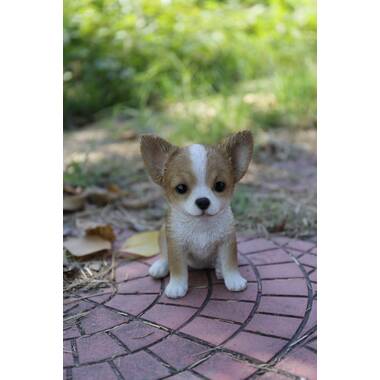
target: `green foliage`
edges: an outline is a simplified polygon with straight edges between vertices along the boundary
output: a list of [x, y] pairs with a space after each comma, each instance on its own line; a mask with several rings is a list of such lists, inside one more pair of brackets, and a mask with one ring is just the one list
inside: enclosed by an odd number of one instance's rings
[[[65, 124], [77, 124], [90, 121], [99, 111], [117, 106], [131, 108], [143, 113], [148, 107], [160, 117], [178, 103], [185, 104], [186, 108], [195, 101], [209, 101], [218, 103], [216, 109], [223, 112], [208, 118], [199, 118], [191, 110], [182, 118], [180, 131], [190, 138], [200, 134], [217, 138], [233, 122], [237, 128], [244, 125], [262, 127], [280, 126], [284, 124], [305, 127], [312, 125], [315, 121], [315, 104], [316, 92], [315, 75], [316, 25], [314, 0], [232, 0], [228, 1], [208, 0], [64, 0], [64, 110]], [[255, 103], [243, 97], [250, 93], [264, 97], [270, 95], [275, 99], [269, 106]], [[172, 118], [170, 111], [166, 117]]]

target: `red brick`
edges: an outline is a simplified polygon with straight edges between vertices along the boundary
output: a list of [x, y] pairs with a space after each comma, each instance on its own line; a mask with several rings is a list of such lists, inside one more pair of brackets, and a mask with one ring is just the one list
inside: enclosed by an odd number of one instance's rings
[[155, 280], [151, 276], [147, 277], [141, 278], [131, 280], [123, 283], [118, 284], [118, 293], [159, 293], [161, 290], [161, 281]]
[[190, 288], [187, 293], [185, 297], [174, 299], [169, 298], [163, 293], [159, 300], [159, 302], [163, 303], [167, 303], [179, 305], [189, 306], [196, 307], [200, 307], [206, 298], [207, 294], [207, 289], [201, 288], [203, 289], [197, 288]]
[[239, 270], [241, 274], [246, 280], [251, 281], [257, 281], [256, 275], [255, 275], [253, 270], [251, 266], [249, 264], [248, 266], [240, 267], [239, 266]]
[[307, 298], [291, 297], [275, 297], [263, 296], [259, 305], [258, 312], [265, 312], [277, 314], [284, 314], [294, 316], [298, 316], [303, 317], [305, 313], [307, 304]]
[[181, 333], [182, 332], [187, 334], [198, 338], [215, 345], [219, 345], [220, 344], [234, 333], [240, 326], [234, 324], [228, 323], [214, 319], [205, 318], [197, 317], [181, 329]]
[[179, 306], [165, 305], [161, 304], [157, 304], [143, 314], [142, 317], [143, 318], [156, 323], [170, 328], [175, 329], [182, 325], [185, 322], [192, 317], [192, 316], [196, 311], [195, 309]]
[[292, 240], [288, 242], [287, 247], [288, 247], [301, 251], [307, 251], [314, 247], [315, 247], [315, 243], [306, 241], [298, 240]]
[[185, 371], [178, 374], [169, 377], [166, 379], [175, 380], [199, 380], [200, 378], [189, 371]]
[[236, 292], [232, 292], [227, 289], [224, 284], [218, 284], [214, 285], [211, 297], [213, 299], [234, 300], [255, 301], [257, 296], [257, 284], [250, 283], [244, 291]]
[[317, 339], [315, 339], [313, 340], [308, 343], [307, 342], [307, 346], [313, 348], [315, 350], [317, 350]]
[[257, 268], [260, 274], [261, 279], [284, 278], [304, 277], [302, 272], [296, 263], [289, 263], [287, 264], [276, 264], [264, 266], [261, 266]]
[[97, 380], [117, 380], [117, 376], [116, 376], [108, 363], [100, 363], [96, 364], [90, 365], [72, 369], [73, 376], [73, 380], [82, 380], [86, 379]]
[[234, 301], [218, 301], [210, 300], [206, 306], [203, 310], [201, 314], [203, 315], [239, 322], [244, 322], [247, 318], [251, 311], [255, 303], [242, 302]]
[[243, 242], [238, 244], [238, 248], [239, 252], [243, 253], [243, 254], [255, 252], [272, 249], [277, 248], [277, 246], [272, 242], [268, 240], [264, 239], [253, 239], [255, 240], [251, 240]]
[[307, 321], [305, 326], [303, 329], [304, 332], [317, 325], [317, 302], [318, 301], [314, 300], [312, 306], [312, 308], [309, 315], [308, 321]]
[[108, 309], [101, 306], [98, 306], [87, 315], [81, 320], [81, 324], [84, 329], [86, 334], [90, 334], [96, 332], [110, 328], [122, 323], [128, 321], [128, 318]]
[[79, 363], [93, 362], [105, 359], [110, 358], [115, 355], [125, 353], [125, 350], [121, 346], [105, 333], [99, 333], [86, 337], [82, 337], [77, 339], [77, 346], [79, 357]]
[[[218, 279], [215, 274], [215, 271], [212, 271], [211, 274], [211, 279], [213, 284], [224, 284], [224, 283], [223, 279]], [[240, 270], [245, 267], [240, 267], [239, 270]]]
[[79, 313], [83, 313], [90, 310], [95, 308], [95, 305], [90, 302], [81, 300], [83, 301], [80, 301], [71, 309], [64, 314], [65, 316], [66, 317], [79, 314]]
[[111, 300], [106, 303], [106, 305], [111, 307], [136, 316], [151, 305], [157, 297], [156, 295], [126, 295], [116, 294]]
[[305, 254], [301, 257], [297, 259], [303, 264], [310, 265], [308, 266], [316, 267], [317, 265], [317, 260], [316, 256], [308, 254]]
[[114, 362], [119, 369], [125, 379], [132, 380], [154, 380], [162, 377], [167, 376], [171, 373], [165, 366], [146, 352], [141, 351], [136, 353], [115, 359]]
[[124, 324], [112, 330], [112, 333], [120, 339], [132, 352], [151, 344], [157, 341], [167, 335], [165, 331], [151, 326], [140, 321], [134, 321], [127, 324]]
[[240, 333], [227, 343], [224, 347], [262, 361], [267, 362], [277, 353], [284, 347], [287, 342], [279, 339], [270, 337], [262, 336], [256, 334], [244, 332], [240, 332]]
[[291, 239], [287, 237], [277, 236], [279, 237], [274, 237], [270, 239], [275, 242], [277, 244], [283, 246], [289, 243], [292, 239]]
[[74, 325], [69, 328], [65, 329], [64, 328], [63, 334], [63, 338], [65, 339], [72, 338], [80, 336], [80, 333], [78, 329], [75, 325]]
[[293, 262], [292, 259], [284, 250], [280, 249], [275, 249], [271, 250], [257, 253], [255, 253], [248, 255], [250, 260], [256, 265], [267, 264], [291, 261]]
[[238, 264], [239, 266], [244, 265], [250, 264], [249, 263], [249, 262], [245, 256], [246, 255], [244, 255], [240, 253], [238, 253]]
[[290, 353], [285, 359], [278, 364], [277, 367], [286, 371], [290, 372], [295, 375], [305, 377], [309, 380], [317, 380], [317, 368], [316, 355], [309, 350], [303, 348], [302, 348]]
[[309, 279], [312, 281], [317, 282], [317, 270], [313, 271], [310, 275], [309, 273]]
[[117, 267], [115, 271], [115, 277], [117, 282], [120, 282], [133, 279], [139, 277], [147, 276], [148, 274], [149, 267], [137, 261], [132, 261]]
[[246, 378], [256, 372], [257, 370], [254, 366], [246, 362], [233, 359], [230, 355], [223, 353], [217, 353], [210, 358], [193, 369], [198, 373], [212, 380], [242, 380]]
[[252, 320], [248, 324], [245, 329], [250, 331], [262, 333], [290, 339], [294, 334], [301, 323], [302, 319], [288, 317], [267, 315], [259, 314], [255, 314]]
[[208, 349], [207, 347], [184, 338], [172, 335], [167, 338], [153, 346], [149, 348], [153, 352], [176, 369], [180, 370], [200, 360], [203, 356], [201, 353]]
[[302, 295], [307, 296], [308, 294], [307, 284], [305, 279], [278, 279], [274, 280], [262, 280], [262, 294], [281, 295]]
[[70, 366], [74, 364], [73, 353], [73, 351], [71, 345], [71, 341], [64, 341], [63, 344], [63, 364], [66, 368], [66, 366]]
[[281, 375], [283, 374], [276, 373], [272, 371], [269, 371], [267, 372], [258, 379], [263, 380], [289, 380], [289, 377], [287, 376]]
[[88, 297], [88, 300], [93, 301], [100, 303], [103, 300], [107, 298], [111, 297], [114, 292], [115, 291], [113, 287], [104, 287], [106, 288], [101, 288], [93, 291], [87, 292], [82, 292], [78, 294], [82, 297]]
[[104, 304], [107, 301], [111, 299], [114, 293], [114, 292], [109, 293], [111, 294], [106, 294], [93, 297], [91, 297], [91, 301], [94, 301], [100, 304]]
[[206, 272], [202, 270], [195, 270], [189, 272], [189, 287], [208, 286], [208, 281]]

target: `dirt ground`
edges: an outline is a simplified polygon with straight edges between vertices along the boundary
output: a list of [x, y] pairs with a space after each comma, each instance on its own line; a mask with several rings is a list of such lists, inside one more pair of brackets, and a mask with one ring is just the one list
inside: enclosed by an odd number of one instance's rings
[[[119, 249], [127, 237], [132, 233], [160, 229], [167, 207], [160, 188], [147, 177], [139, 151], [138, 134], [131, 130], [119, 129], [107, 129], [96, 125], [64, 134], [64, 195], [63, 236], [65, 240], [86, 235], [89, 226], [106, 226], [106, 230], [99, 233], [109, 235], [109, 227], [113, 236], [106, 236], [106, 240], [112, 241], [112, 249], [76, 258], [64, 247], [63, 252], [64, 295], [66, 299], [79, 290], [94, 290], [111, 285], [114, 277], [113, 266], [120, 260], [130, 260], [131, 257], [119, 257]], [[255, 136], [254, 158], [246, 175], [236, 188], [232, 206], [235, 215], [237, 231], [240, 235], [254, 237], [268, 237], [273, 234], [310, 240], [316, 240], [316, 131], [312, 130], [293, 132], [281, 130]], [[72, 203], [77, 197], [80, 204]]]
[[[232, 205], [236, 217], [237, 229], [243, 235], [267, 236], [272, 233], [301, 238], [316, 238], [316, 130], [295, 131], [277, 130], [255, 136], [254, 158], [245, 177], [237, 187]], [[64, 228], [67, 232], [75, 228], [76, 219], [101, 219], [112, 224], [121, 230], [126, 227], [132, 230], [141, 231], [159, 228], [165, 213], [166, 205], [159, 188], [149, 180], [145, 172], [139, 153], [138, 135], [132, 131], [121, 131], [120, 133], [94, 125], [77, 131], [65, 133], [64, 146], [65, 185], [73, 186], [77, 193], [95, 186], [99, 189], [116, 189], [124, 194], [115, 200], [102, 204], [89, 202], [84, 211], [64, 214]]]

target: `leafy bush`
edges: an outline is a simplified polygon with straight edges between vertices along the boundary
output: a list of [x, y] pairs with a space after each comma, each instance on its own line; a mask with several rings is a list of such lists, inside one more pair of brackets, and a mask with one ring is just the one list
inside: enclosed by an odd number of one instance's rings
[[[66, 125], [75, 125], [92, 120], [97, 112], [120, 105], [139, 110], [149, 107], [160, 112], [172, 104], [219, 96], [225, 100], [237, 93], [241, 99], [248, 94], [271, 94], [276, 98], [271, 107], [255, 107], [244, 121], [252, 119], [261, 127], [278, 126], [284, 123], [303, 127], [312, 125], [315, 121], [315, 75], [316, 25], [314, 0], [232, 0], [228, 1], [206, 0], [64, 0], [64, 116]], [[243, 108], [252, 103], [247, 97], [244, 102]]]

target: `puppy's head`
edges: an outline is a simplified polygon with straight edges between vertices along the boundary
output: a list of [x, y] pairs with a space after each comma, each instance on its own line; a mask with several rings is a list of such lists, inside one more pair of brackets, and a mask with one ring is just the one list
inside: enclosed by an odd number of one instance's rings
[[252, 156], [253, 148], [253, 140], [251, 132], [243, 131], [230, 136], [217, 145], [204, 145], [196, 144], [181, 148], [175, 146], [155, 135], [142, 135], [141, 140], [141, 153], [147, 170], [153, 181], [163, 188], [166, 196], [172, 207], [185, 214], [192, 216], [212, 216], [217, 214], [229, 205], [235, 185], [245, 174]]

